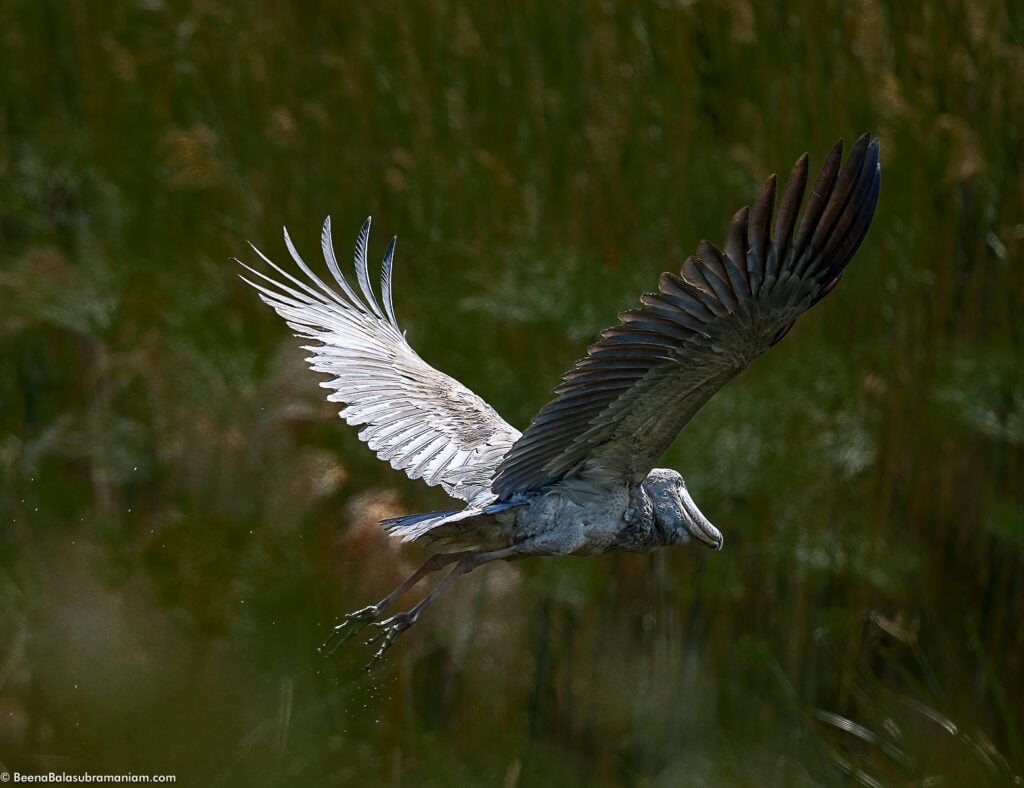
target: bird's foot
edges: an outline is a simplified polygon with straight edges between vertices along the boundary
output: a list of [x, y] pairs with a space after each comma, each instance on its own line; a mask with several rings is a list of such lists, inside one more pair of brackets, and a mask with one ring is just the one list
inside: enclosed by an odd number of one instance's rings
[[318, 651], [326, 657], [331, 657], [350, 639], [361, 632], [368, 626], [376, 623], [384, 609], [382, 605], [377, 604], [368, 606], [345, 615], [343, 620], [334, 626], [332, 633], [320, 646]]
[[379, 630], [366, 641], [366, 645], [380, 645], [368, 664], [364, 666], [364, 670], [370, 670], [376, 663], [393, 644], [402, 632], [411, 626], [417, 620], [417, 614], [411, 610], [393, 616], [381, 622], [374, 621], [370, 623]]

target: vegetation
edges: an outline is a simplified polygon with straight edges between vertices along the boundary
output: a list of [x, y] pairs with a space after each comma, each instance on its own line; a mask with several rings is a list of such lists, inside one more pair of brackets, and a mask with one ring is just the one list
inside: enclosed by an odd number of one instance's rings
[[[189, 784], [618, 785], [1002, 784], [1024, 776], [1024, 173], [1024, 8], [1007, 0], [801, 2], [770, 7], [741, 0], [626, 4], [328, 3], [58, 3], [15, 0], [0, 7], [5, 63], [0, 78], [0, 762], [8, 770], [173, 773]], [[338, 614], [376, 599], [424, 556], [389, 543], [375, 524], [381, 517], [445, 506], [445, 496], [380, 465], [329, 407], [288, 331], [238, 278], [230, 256], [252, 257], [245, 240], [284, 260], [278, 226], [287, 224], [308, 261], [317, 258], [319, 222], [329, 212], [342, 247], [372, 211], [374, 256], [397, 231], [396, 309], [421, 355], [466, 383], [522, 427], [590, 338], [708, 237], [720, 243], [728, 219], [774, 170], [782, 174], [805, 149], [816, 167], [834, 140], [867, 130], [882, 138], [883, 192], [873, 228], [839, 289], [698, 415], [666, 457], [726, 536], [726, 548], [527, 562], [477, 571], [446, 596], [369, 678], [357, 643], [328, 662], [314, 652]]]

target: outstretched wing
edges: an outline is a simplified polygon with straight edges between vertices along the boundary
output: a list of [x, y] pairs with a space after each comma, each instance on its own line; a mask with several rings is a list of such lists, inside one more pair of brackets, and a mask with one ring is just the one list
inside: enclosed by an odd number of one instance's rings
[[351, 425], [364, 425], [358, 435], [382, 460], [431, 485], [439, 484], [451, 495], [468, 501], [477, 493], [488, 491], [499, 461], [521, 435], [485, 402], [458, 381], [428, 365], [409, 345], [395, 318], [391, 294], [391, 276], [395, 238], [384, 256], [381, 279], [382, 309], [371, 287], [367, 263], [367, 246], [371, 219], [363, 224], [355, 248], [355, 273], [361, 296], [349, 284], [335, 259], [329, 217], [322, 228], [323, 256], [340, 292], [317, 276], [301, 258], [285, 229], [285, 243], [302, 276], [292, 275], [252, 248], [281, 278], [276, 278], [240, 263], [259, 279], [242, 278], [259, 292], [261, 299], [275, 310], [300, 337], [319, 343], [303, 347], [313, 353], [307, 360], [313, 370], [333, 376], [319, 385], [333, 390], [327, 400], [345, 404], [339, 414]]
[[797, 160], [783, 191], [773, 229], [769, 228], [777, 188], [774, 175], [764, 184], [751, 210], [744, 208], [734, 216], [727, 232], [724, 253], [705, 240], [682, 267], [681, 276], [662, 273], [657, 293], [642, 296], [643, 307], [620, 314], [621, 324], [606, 330], [556, 388], [556, 396], [536, 416], [499, 468], [493, 488], [501, 500], [572, 476], [637, 483], [644, 478], [688, 420], [714, 394], [789, 330], [795, 320], [834, 287], [865, 235], [877, 204], [879, 189], [878, 142], [861, 136], [841, 170], [842, 140], [836, 143], [814, 185], [794, 235], [797, 215], [807, 181], [807, 154]]

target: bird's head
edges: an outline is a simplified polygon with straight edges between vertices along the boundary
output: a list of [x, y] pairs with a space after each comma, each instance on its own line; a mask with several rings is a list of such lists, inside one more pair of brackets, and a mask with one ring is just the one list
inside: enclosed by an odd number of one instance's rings
[[717, 550], [721, 548], [724, 540], [722, 534], [703, 514], [692, 499], [680, 474], [672, 469], [653, 469], [641, 484], [652, 502], [656, 527], [665, 545], [676, 545], [696, 542]]

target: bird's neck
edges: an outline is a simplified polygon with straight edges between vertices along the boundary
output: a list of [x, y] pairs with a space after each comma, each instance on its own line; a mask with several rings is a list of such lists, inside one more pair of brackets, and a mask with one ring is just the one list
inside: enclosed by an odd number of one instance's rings
[[653, 504], [649, 496], [640, 484], [629, 489], [628, 505], [623, 515], [623, 525], [610, 549], [628, 552], [647, 552], [668, 544], [656, 523]]

